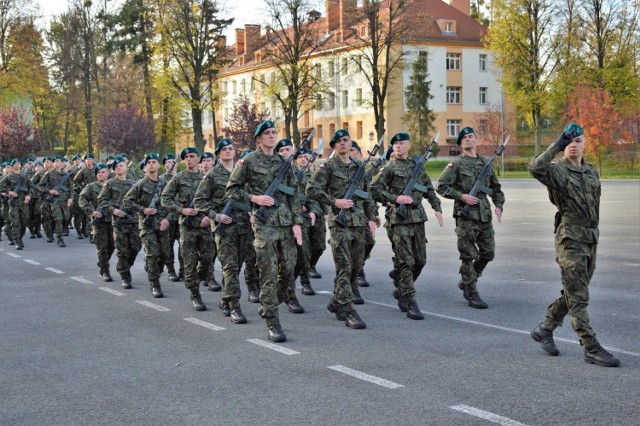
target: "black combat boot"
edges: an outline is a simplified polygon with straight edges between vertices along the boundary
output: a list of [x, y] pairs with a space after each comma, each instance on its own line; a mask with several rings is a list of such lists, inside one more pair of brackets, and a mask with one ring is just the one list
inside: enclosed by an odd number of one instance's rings
[[461, 281], [458, 286], [463, 292], [463, 296], [467, 301], [469, 306], [478, 309], [486, 309], [488, 306], [480, 297], [478, 292], [470, 286], [463, 286]]
[[560, 352], [555, 343], [553, 337], [553, 330], [546, 328], [542, 322], [535, 329], [531, 331], [530, 336], [537, 342], [539, 342], [543, 350], [547, 353], [552, 356], [558, 356]]
[[193, 305], [193, 309], [197, 311], [204, 311], [207, 309], [201, 298], [200, 292], [198, 287], [194, 287], [190, 288], [190, 297]]
[[23, 250], [24, 246], [24, 245], [21, 238], [19, 238], [15, 240], [16, 249], [19, 250]]
[[8, 245], [15, 245], [15, 243], [13, 239], [14, 238], [8, 237]]
[[52, 243], [54, 240], [54, 238], [52, 234], [47, 234], [47, 243]]
[[251, 303], [259, 303], [259, 295], [258, 291], [254, 288], [252, 289], [250, 289], [248, 293], [248, 301]]
[[220, 299], [218, 303], [218, 306], [222, 311], [223, 316], [228, 317], [231, 315], [231, 311], [230, 307], [229, 302]]
[[131, 277], [130, 272], [128, 272], [121, 275], [122, 282], [121, 283], [123, 289], [131, 289], [132, 287], [132, 283], [131, 285], [132, 280]]
[[417, 320], [422, 320], [424, 319], [424, 315], [420, 310], [415, 299], [413, 299], [407, 302], [407, 310], [406, 314], [410, 319]]
[[106, 271], [102, 271], [101, 274], [102, 279], [106, 282], [113, 282], [113, 278], [111, 276], [109, 271], [108, 270]]
[[601, 346], [597, 340], [593, 340], [595, 341], [585, 346], [585, 361], [599, 366], [608, 367], [618, 367], [620, 364], [620, 360], [611, 354]]
[[218, 283], [215, 277], [213, 277], [212, 280], [206, 281], [206, 285], [208, 289], [208, 290], [216, 292], [222, 290], [222, 286]]
[[174, 268], [172, 267], [168, 267], [168, 277], [171, 282], [176, 282], [180, 281], [180, 280]]
[[355, 309], [351, 309], [346, 311], [346, 326], [353, 329], [362, 329], [366, 328], [366, 324], [359, 316], [359, 315]]
[[236, 302], [230, 302], [230, 305], [229, 303], [231, 309], [230, 314], [230, 318], [232, 322], [238, 324], [242, 324], [247, 323], [247, 321], [246, 317], [242, 313], [240, 305], [238, 301], [234, 301]]
[[33, 227], [30, 227], [28, 228], [30, 232], [30, 239], [34, 239], [36, 238], [36, 234]]
[[322, 278], [322, 276], [321, 274], [317, 272], [315, 265], [313, 266], [311, 266], [309, 272], [309, 277], [313, 279], [318, 279]]
[[66, 247], [66, 245], [64, 241], [63, 236], [58, 236], [57, 239], [57, 245], [60, 247]]
[[352, 303], [357, 305], [361, 305], [364, 304], [364, 301], [360, 294], [359, 290], [357, 285], [352, 285], [352, 295], [353, 293], [352, 299]]
[[268, 338], [270, 341], [277, 342], [285, 342], [286, 340], [286, 335], [282, 329], [282, 328], [279, 322], [276, 322], [276, 323], [268, 325]]
[[403, 312], [407, 312], [407, 305], [405, 301], [400, 295], [399, 291], [397, 288], [392, 292], [392, 296], [398, 301], [398, 305], [399, 309]]
[[307, 278], [303, 278], [301, 277], [300, 279], [302, 290], [301, 289], [302, 294], [312, 296], [310, 295], [315, 295], [315, 292], [311, 286], [311, 281]]
[[82, 229], [78, 229], [77, 232], [77, 239], [84, 239], [84, 233]]
[[346, 317], [347, 317], [346, 313], [342, 305], [338, 304], [337, 302], [332, 299], [327, 306], [328, 311], [334, 314], [339, 321], [346, 321]]
[[305, 312], [304, 308], [302, 307], [297, 299], [298, 298], [294, 295], [293, 297], [286, 300], [285, 302], [288, 307], [289, 311], [296, 314], [301, 314]]
[[362, 287], [369, 287], [370, 284], [369, 283], [366, 279], [364, 272], [363, 273], [355, 278], [354, 282], [357, 286]]
[[159, 282], [153, 282], [155, 283], [150, 283], [150, 285], [152, 297], [157, 298], [161, 298], [164, 296], [163, 295], [160, 284]]

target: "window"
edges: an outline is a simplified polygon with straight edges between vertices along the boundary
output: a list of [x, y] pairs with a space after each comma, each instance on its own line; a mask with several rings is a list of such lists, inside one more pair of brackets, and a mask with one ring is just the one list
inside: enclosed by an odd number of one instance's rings
[[479, 57], [479, 71], [481, 71], [483, 72], [487, 70], [486, 68], [487, 62], [487, 55], [485, 54], [480, 54]]
[[447, 86], [446, 97], [448, 105], [449, 104], [460, 104], [460, 97], [461, 87], [449, 86]]
[[453, 31], [453, 23], [451, 22], [445, 22], [445, 29], [444, 31], [448, 33], [452, 33]]
[[224, 97], [228, 92], [228, 83], [227, 81], [223, 81], [222, 84], [222, 93]]
[[363, 99], [362, 98], [362, 88], [357, 88], [355, 92], [355, 101], [356, 105], [361, 106], [362, 104]]
[[357, 139], [361, 140], [363, 136], [363, 122], [361, 121], [357, 121], [356, 131], [356, 135]]
[[479, 103], [483, 105], [486, 104], [487, 104], [487, 87], [480, 87], [479, 90]]
[[344, 57], [346, 58], [342, 58], [341, 69], [341, 74], [345, 76], [347, 75], [348, 71], [348, 58]]
[[333, 61], [329, 61], [328, 66], [328, 77], [334, 77], [335, 73], [335, 62]]
[[224, 120], [227, 121], [229, 120], [229, 108], [227, 107], [225, 107], [224, 114]]
[[366, 25], [365, 27], [364, 25], [360, 27], [360, 36], [362, 37], [366, 36], [366, 28], [367, 30]]
[[235, 94], [237, 93], [237, 83], [234, 79], [234, 81], [232, 81], [232, 93]]
[[342, 91], [342, 108], [347, 108], [349, 107], [348, 102], [348, 92], [349, 91], [346, 90]]
[[487, 120], [485, 119], [479, 119], [478, 122], [478, 134], [482, 136], [486, 135], [487, 129]]
[[250, 89], [253, 93], [255, 90], [255, 80], [252, 78], [250, 82]]
[[428, 59], [428, 52], [426, 51], [419, 51], [419, 54], [418, 59], [426, 63]]
[[342, 127], [344, 129], [348, 130], [349, 126], [349, 123], [347, 122], [343, 122]]
[[355, 64], [354, 66], [355, 68], [355, 73], [361, 73], [362, 71], [362, 63], [363, 59], [362, 55], [358, 55], [353, 57], [353, 60]]
[[317, 94], [316, 96], [315, 109], [318, 110], [322, 110], [323, 106], [322, 94]]
[[323, 135], [322, 131], [323, 129], [322, 125], [317, 125], [317, 136], [318, 140], [323, 139]]
[[331, 137], [335, 134], [336, 128], [336, 127], [335, 123], [331, 123], [330, 125], [330, 129], [329, 136], [331, 136]]
[[246, 93], [246, 84], [245, 79], [242, 79], [240, 85], [240, 89], [242, 94]]
[[446, 58], [446, 69], [449, 70], [460, 70], [460, 62], [461, 54], [457, 53], [447, 53]]
[[321, 63], [317, 63], [315, 66], [315, 74], [317, 79], [321, 79], [322, 77], [322, 67]]
[[331, 92], [329, 92], [328, 95], [328, 109], [332, 110], [335, 109], [335, 93]]
[[457, 119], [448, 119], [447, 122], [447, 137], [457, 137], [461, 129], [461, 120]]

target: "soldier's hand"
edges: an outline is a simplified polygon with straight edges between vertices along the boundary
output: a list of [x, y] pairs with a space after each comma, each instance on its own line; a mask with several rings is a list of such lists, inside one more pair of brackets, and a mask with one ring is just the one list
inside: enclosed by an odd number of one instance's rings
[[216, 214], [215, 219], [217, 222], [225, 224], [229, 224], [233, 222], [233, 219], [229, 216], [221, 213], [217, 213], [219, 214]]
[[196, 216], [198, 212], [197, 211], [196, 209], [192, 208], [183, 208], [181, 211], [182, 215], [185, 216]]
[[478, 204], [479, 201], [477, 197], [472, 196], [468, 194], [463, 194], [461, 197], [462, 201], [463, 201], [467, 204], [471, 205], [475, 205]]
[[413, 199], [411, 196], [403, 195], [399, 195], [396, 199], [396, 204], [411, 204], [413, 203]]
[[376, 228], [375, 221], [368, 221], [369, 229], [373, 238], [375, 238], [375, 230]]
[[70, 197], [67, 201], [67, 206], [70, 207], [71, 207], [73, 203], [73, 199], [71, 198]]
[[50, 195], [58, 196], [59, 194], [59, 192], [58, 191], [54, 189], [51, 189], [48, 191]]
[[497, 218], [498, 222], [501, 223], [502, 216], [502, 212], [503, 212], [502, 208], [497, 207], [495, 210], [495, 211]]
[[202, 221], [201, 219], [200, 227], [203, 228], [209, 227], [211, 223], [211, 221], [208, 216], [203, 216]]
[[160, 231], [162, 232], [168, 229], [170, 223], [168, 219], [165, 218], [160, 221]]
[[119, 209], [115, 208], [113, 211], [113, 215], [117, 217], [124, 217], [126, 216], [125, 212]]
[[296, 240], [296, 244], [299, 246], [303, 245], [302, 244], [302, 233], [301, 228], [299, 224], [294, 224], [292, 228], [293, 233]]
[[335, 202], [335, 206], [340, 209], [348, 209], [352, 208], [354, 204], [353, 200], [349, 199], [336, 199]]
[[18, 196], [18, 194], [17, 193], [13, 191], [9, 191], [8, 194], [10, 196], [14, 198], [17, 198]]
[[144, 208], [143, 211], [144, 214], [150, 216], [155, 215], [157, 214], [157, 210], [153, 208]]
[[316, 216], [314, 212], [310, 212], [309, 215], [311, 223], [311, 226], [314, 226], [316, 221]]
[[251, 202], [260, 206], [273, 206], [275, 202], [273, 198], [267, 195], [252, 195], [251, 198]]
[[103, 217], [102, 213], [101, 213], [97, 211], [93, 211], [91, 215], [94, 218], [103, 218]]
[[376, 227], [379, 228], [381, 227], [382, 223], [382, 221], [380, 217], [378, 215], [375, 219]]
[[435, 212], [435, 215], [440, 226], [441, 227], [445, 226], [444, 225], [442, 214], [441, 212]]

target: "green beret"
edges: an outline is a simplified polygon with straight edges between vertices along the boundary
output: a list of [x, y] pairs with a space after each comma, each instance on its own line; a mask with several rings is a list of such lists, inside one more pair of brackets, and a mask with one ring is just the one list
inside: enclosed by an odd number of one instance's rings
[[112, 155], [110, 155], [107, 157], [107, 161], [113, 161], [116, 157]]
[[341, 130], [336, 131], [330, 141], [330, 147], [333, 148], [337, 140], [345, 136], [349, 136], [349, 134], [347, 130], [345, 129], [339, 129]]
[[306, 147], [301, 150], [301, 154], [305, 154], [312, 155], [313, 153], [314, 152], [310, 149]]
[[214, 152], [215, 152], [215, 155], [218, 155], [221, 149], [227, 146], [232, 145], [233, 145], [233, 143], [230, 139], [226, 138], [222, 138], [218, 143]]
[[182, 160], [184, 160], [187, 154], [193, 153], [197, 155], [199, 155], [200, 154], [198, 149], [195, 147], [185, 147], [181, 152], [180, 156]]
[[279, 141], [278, 142], [275, 146], [275, 151], [278, 152], [282, 147], [291, 146], [292, 148], [293, 144], [292, 141], [289, 139], [286, 138]]
[[400, 132], [393, 136], [390, 141], [390, 145], [393, 145], [395, 142], [400, 141], [404, 141], [404, 140], [408, 141], [410, 140], [410, 136], [409, 133], [405, 132]]
[[162, 164], [165, 165], [166, 161], [169, 160], [175, 160], [176, 158], [177, 157], [173, 154], [166, 154], [162, 159]]
[[362, 152], [360, 147], [357, 142], [357, 141], [352, 140], [352, 148], [354, 148], [360, 152], [360, 153]]
[[245, 149], [240, 155], [239, 159], [241, 160], [248, 155], [254, 152], [250, 149]]
[[159, 154], [155, 153], [148, 153], [145, 157], [143, 161], [141, 161], [141, 167], [145, 166], [148, 160], [153, 160], [160, 161]]
[[9, 164], [11, 165], [9, 166], [12, 166], [17, 163], [18, 163], [22, 164], [19, 158], [15, 158], [11, 160]]
[[475, 130], [473, 128], [466, 126], [468, 127], [465, 127], [460, 131], [458, 136], [457, 139], [457, 145], [460, 145], [463, 137], [469, 134], [475, 134]]
[[36, 166], [43, 166], [43, 163], [39, 161], [37, 161], [35, 162]]
[[64, 158], [60, 155], [54, 155], [53, 157], [53, 161], [57, 160], [64, 161]]
[[584, 135], [584, 131], [582, 127], [577, 124], [577, 123], [573, 122], [566, 126], [564, 130], [564, 133], [572, 139]]
[[257, 127], [255, 131], [254, 138], [256, 138], [261, 135], [264, 131], [271, 128], [275, 128], [275, 124], [270, 120], [265, 120]]
[[387, 150], [385, 153], [385, 160], [388, 161], [389, 161], [390, 157], [393, 152], [393, 146], [391, 145]]
[[74, 160], [80, 159], [82, 158], [80, 154], [74, 154], [71, 159], [73, 160], [71, 161], [76, 161]]
[[120, 163], [125, 163], [126, 165], [126, 158], [120, 156], [116, 156], [113, 160], [111, 167], [115, 170], [116, 165]]
[[54, 158], [50, 156], [47, 156], [43, 158], [43, 161], [49, 161], [53, 162], [54, 160]]
[[85, 160], [89, 158], [91, 159], [95, 159], [95, 158], [94, 154], [90, 153], [88, 153], [84, 155], [83, 159], [85, 159]]
[[116, 156], [126, 159], [128, 159], [128, 155], [125, 153], [121, 153]]
[[25, 160], [25, 163], [31, 162], [35, 162], [36, 161], [35, 158], [31, 157], [27, 157]]
[[200, 157], [200, 162], [202, 162], [202, 160], [209, 158], [213, 159], [214, 157], [213, 153], [209, 152], [203, 152], [201, 156]]
[[105, 169], [109, 169], [109, 167], [107, 164], [103, 163], [99, 163], [94, 166], [94, 174], [97, 175], [97, 173], [101, 170]]

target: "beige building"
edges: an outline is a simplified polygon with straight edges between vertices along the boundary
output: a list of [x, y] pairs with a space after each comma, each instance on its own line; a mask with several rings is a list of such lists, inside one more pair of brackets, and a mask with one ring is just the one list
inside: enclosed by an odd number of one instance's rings
[[[429, 104], [437, 116], [435, 124], [442, 135], [440, 139], [441, 155], [455, 155], [458, 149], [455, 140], [460, 129], [467, 125], [482, 127], [477, 115], [487, 111], [489, 105], [499, 105], [503, 99], [492, 54], [485, 48], [482, 41], [487, 29], [469, 16], [469, 0], [410, 0], [406, 12], [402, 15], [408, 30], [406, 36], [396, 48], [404, 52], [403, 63], [389, 88], [386, 104], [386, 141], [397, 132], [407, 130], [402, 118], [406, 110], [404, 89], [409, 83], [413, 71], [412, 63], [420, 58], [426, 59], [433, 98]], [[314, 146], [321, 139], [325, 141], [325, 156], [330, 152], [328, 141], [337, 129], [346, 128], [362, 147], [369, 148], [376, 142], [373, 110], [367, 100], [371, 98], [371, 90], [362, 71], [356, 62], [362, 60], [363, 53], [355, 47], [354, 30], [366, 37], [366, 25], [352, 21], [357, 12], [358, 0], [326, 0], [326, 14], [315, 13], [313, 24], [317, 30], [319, 47], [310, 55], [316, 77], [324, 83], [313, 104], [309, 102], [297, 125], [303, 135], [315, 128]], [[277, 72], [270, 62], [264, 59], [267, 55], [266, 31], [258, 25], [245, 25], [244, 29], [236, 29], [236, 44], [230, 47], [232, 54], [232, 64], [222, 71], [218, 80], [219, 100], [216, 110], [216, 129], [227, 127], [234, 100], [243, 93], [249, 96], [261, 110], [268, 108], [273, 118], [283, 117], [276, 101], [269, 97], [261, 81], [273, 81]], [[213, 124], [210, 119], [205, 122], [205, 139], [212, 140]], [[513, 112], [513, 105], [505, 105], [507, 111]], [[507, 128], [515, 128], [515, 123], [507, 123]]]

